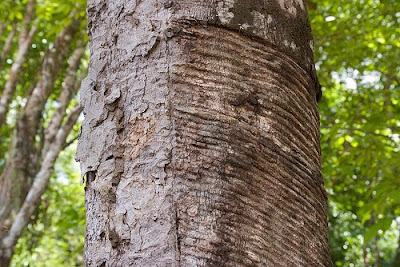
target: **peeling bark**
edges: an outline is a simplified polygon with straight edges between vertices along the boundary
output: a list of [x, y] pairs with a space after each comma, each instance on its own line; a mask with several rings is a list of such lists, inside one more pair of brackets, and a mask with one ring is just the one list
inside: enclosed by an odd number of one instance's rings
[[83, 83], [81, 101], [85, 115], [76, 158], [81, 164], [82, 175], [86, 178], [86, 199], [87, 221], [85, 239], [85, 266], [331, 266], [327, 235], [326, 200], [321, 171], [317, 101], [321, 94], [313, 63], [311, 31], [308, 22], [306, 9], [302, 1], [193, 1], [116, 1], [90, 0], [87, 8], [91, 56], [89, 76]]

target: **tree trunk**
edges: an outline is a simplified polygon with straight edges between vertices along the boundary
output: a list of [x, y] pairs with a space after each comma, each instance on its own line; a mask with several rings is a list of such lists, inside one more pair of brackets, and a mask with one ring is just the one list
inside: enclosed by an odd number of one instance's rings
[[60, 104], [51, 118], [45, 131], [44, 140], [37, 141], [41, 125], [42, 115], [45, 110], [48, 99], [51, 95], [60, 70], [70, 54], [72, 46], [71, 42], [80, 29], [81, 20], [75, 19], [63, 29], [45, 58], [41, 67], [41, 77], [27, 100], [24, 108], [18, 117], [9, 148], [6, 164], [0, 175], [0, 267], [8, 266], [14, 251], [15, 246], [24, 229], [28, 224], [32, 215], [38, 206], [42, 195], [47, 187], [48, 182], [53, 172], [53, 168], [58, 155], [65, 146], [68, 135], [75, 124], [81, 112], [82, 107], [78, 106], [67, 112], [70, 101], [78, 90], [79, 85], [75, 83], [78, 79], [77, 74], [84, 51], [84, 43], [79, 42], [74, 52], [69, 59], [69, 63], [64, 76], [62, 91], [59, 98]]
[[[10, 70], [8, 79], [2, 92], [0, 99], [0, 127], [5, 123], [8, 110], [10, 103], [12, 99], [17, 86], [17, 82], [18, 76], [26, 60], [27, 53], [32, 41], [32, 39], [37, 29], [36, 25], [37, 21], [29, 31], [28, 27], [31, 22], [33, 14], [35, 7], [35, 0], [29, 0], [27, 8], [19, 38], [17, 55], [15, 61], [12, 66]], [[4, 55], [2, 55], [2, 58], [9, 53], [9, 48], [5, 47], [3, 51]], [[5, 44], [8, 45], [8, 43]]]
[[[12, 224], [12, 220], [18, 212], [33, 182], [33, 178], [38, 170], [37, 150], [35, 140], [39, 128], [43, 110], [52, 90], [59, 70], [61, 65], [68, 55], [70, 50], [70, 41], [77, 31], [79, 24], [75, 22], [65, 28], [63, 32], [58, 36], [53, 49], [45, 59], [42, 67], [41, 78], [30, 97], [29, 97], [22, 113], [17, 121], [5, 166], [0, 176], [0, 226], [6, 226], [7, 228]], [[0, 228], [0, 240], [7, 234]]]
[[86, 198], [87, 220], [85, 240], [85, 266], [331, 266], [327, 235], [326, 198], [321, 171], [317, 101], [321, 95], [313, 64], [311, 32], [304, 3], [298, 0], [172, 1], [90, 0], [87, 5], [91, 58], [88, 78], [84, 81], [81, 96], [85, 116], [76, 159], [81, 162], [82, 174], [86, 176]]

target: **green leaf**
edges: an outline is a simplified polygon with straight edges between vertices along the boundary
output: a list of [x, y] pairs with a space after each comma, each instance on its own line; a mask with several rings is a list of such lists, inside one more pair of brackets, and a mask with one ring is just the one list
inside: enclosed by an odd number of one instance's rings
[[379, 220], [378, 221], [378, 222], [369, 228], [364, 235], [364, 243], [368, 243], [370, 241], [378, 234], [379, 230], [383, 230], [383, 234], [391, 225], [392, 221], [392, 219], [388, 218], [384, 218]]

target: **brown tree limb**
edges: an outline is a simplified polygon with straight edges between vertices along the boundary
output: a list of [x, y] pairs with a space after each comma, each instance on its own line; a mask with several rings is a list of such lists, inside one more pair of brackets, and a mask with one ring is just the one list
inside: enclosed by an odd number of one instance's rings
[[310, 10], [316, 10], [317, 8], [317, 4], [315, 2], [311, 1], [306, 1], [307, 5], [307, 8]]
[[34, 22], [31, 29], [29, 31], [29, 26], [31, 23], [34, 11], [35, 5], [35, 0], [30, 0], [28, 3], [27, 9], [20, 34], [19, 39], [18, 46], [18, 50], [17, 54], [16, 59], [12, 66], [9, 74], [9, 78], [4, 88], [4, 90], [0, 100], [0, 126], [4, 124], [5, 122], [9, 106], [15, 92], [17, 84], [18, 75], [23, 65], [26, 60], [26, 56], [31, 43], [33, 37], [37, 29], [37, 25], [38, 21]]
[[0, 72], [2, 69], [2, 67], [5, 61], [5, 60], [9, 53], [11, 48], [12, 41], [16, 33], [16, 27], [17, 29], [16, 23], [14, 23], [11, 30], [8, 34], [7, 38], [3, 46], [2, 53], [1, 51], [0, 58]]
[[376, 234], [373, 240], [373, 245], [375, 257], [375, 261], [373, 266], [376, 267], [377, 267], [381, 266], [380, 251], [380, 249], [378, 243], [378, 238]]
[[3, 240], [0, 252], [8, 255], [12, 255], [14, 246], [15, 246], [18, 239], [29, 222], [29, 219], [36, 209], [39, 203], [41, 197], [47, 187], [50, 178], [53, 172], [55, 162], [60, 152], [63, 148], [69, 133], [75, 124], [82, 110], [82, 109], [78, 103], [69, 114], [64, 125], [59, 129], [55, 138], [43, 160], [41, 167], [34, 179], [34, 181], [24, 202], [15, 219], [7, 236]]
[[30, 35], [29, 26], [31, 23], [33, 16], [35, 8], [36, 2], [36, 0], [29, 0], [28, 4], [27, 5], [27, 9], [24, 18], [20, 34], [19, 43], [19, 45], [27, 39], [28, 39], [28, 35]]
[[79, 42], [79, 43], [75, 50], [70, 58], [69, 64], [66, 76], [63, 83], [63, 89], [60, 95], [59, 100], [59, 105], [50, 121], [49, 125], [45, 131], [45, 137], [44, 146], [42, 151], [42, 155], [45, 155], [57, 132], [62, 122], [71, 99], [76, 93], [80, 86], [75, 83], [77, 79], [77, 72], [80, 66], [80, 63], [85, 51], [85, 45], [83, 42]]
[[64, 29], [57, 38], [53, 48], [49, 51], [48, 55], [44, 60], [42, 68], [41, 77], [37, 87], [33, 91], [31, 97], [28, 99], [23, 116], [27, 118], [27, 121], [32, 123], [36, 126], [47, 101], [47, 100], [50, 95], [59, 70], [63, 61], [67, 56], [69, 52], [69, 47], [70, 41], [77, 31], [80, 23], [77, 19], [72, 22], [66, 27]]
[[[79, 28], [80, 22], [75, 20], [61, 32], [57, 38], [54, 46], [48, 53], [42, 64], [40, 79], [32, 93], [30, 95], [14, 130], [9, 152], [9, 156], [0, 178], [0, 216], [0, 225], [3, 225], [12, 223], [14, 216], [18, 211], [29, 190], [37, 171], [36, 167], [38, 164], [35, 159], [37, 156], [35, 137], [37, 133], [42, 115], [45, 105], [54, 85], [59, 70], [70, 51], [70, 42]], [[6, 235], [7, 231], [0, 229], [0, 239]]]
[[1, 36], [4, 30], [7, 26], [7, 24], [5, 23], [0, 23], [0, 36]]
[[364, 243], [363, 250], [363, 257], [364, 267], [369, 267], [370, 265], [368, 253], [366, 245]]
[[[9, 74], [9, 78], [5, 86], [2, 96], [0, 100], [0, 125], [4, 124], [10, 103], [14, 94], [17, 84], [18, 75], [23, 65], [26, 60], [26, 55], [29, 48], [31, 39], [29, 40], [25, 40], [19, 48], [17, 55], [16, 61], [14, 62], [12, 66]], [[36, 30], [36, 28], [34, 25], [32, 32]]]
[[66, 149], [68, 147], [76, 141], [78, 140], [79, 136], [80, 135], [77, 135], [72, 138], [71, 139], [71, 140], [65, 142], [65, 143], [62, 150]]

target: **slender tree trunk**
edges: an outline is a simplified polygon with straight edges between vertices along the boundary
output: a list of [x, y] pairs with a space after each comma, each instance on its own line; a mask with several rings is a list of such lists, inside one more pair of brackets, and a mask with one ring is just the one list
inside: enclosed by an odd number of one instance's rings
[[[21, 69], [26, 60], [26, 56], [29, 48], [31, 44], [32, 39], [37, 29], [35, 22], [29, 30], [29, 27], [32, 19], [35, 7], [35, 0], [29, 0], [27, 8], [19, 38], [17, 55], [13, 64], [10, 70], [8, 79], [0, 98], [0, 126], [5, 123], [8, 110], [10, 103], [12, 99], [17, 86], [17, 80]], [[2, 51], [7, 53], [9, 51]]]
[[4, 266], [8, 266], [14, 251], [14, 248], [17, 242], [38, 206], [42, 195], [47, 187], [50, 178], [53, 172], [55, 162], [59, 154], [63, 148], [67, 137], [73, 126], [74, 126], [81, 111], [81, 106], [75, 106], [67, 117], [64, 125], [58, 130], [57, 134], [49, 148], [48, 152], [45, 156], [42, 162], [39, 170], [33, 180], [34, 181], [21, 207], [16, 215], [12, 225], [3, 240], [0, 249], [0, 267]]
[[393, 118], [392, 106], [391, 97], [391, 93], [390, 88], [393, 82], [392, 77], [390, 74], [386, 74], [384, 77], [383, 96], [384, 109], [386, 113], [388, 121], [389, 120]]
[[85, 240], [85, 266], [331, 266], [327, 235], [326, 199], [321, 172], [317, 102], [321, 94], [313, 63], [311, 32], [304, 3], [298, 0], [173, 1], [89, 0], [87, 8], [91, 56], [89, 75], [82, 85], [81, 98], [85, 116], [77, 156], [86, 179], [86, 198], [87, 220]]
[[398, 236], [399, 234], [397, 243], [398, 245], [395, 255], [392, 266], [400, 266], [400, 227], [399, 227], [400, 225], [398, 224], [398, 233], [399, 231]]
[[[29, 98], [15, 128], [6, 164], [3, 171], [0, 176], [0, 225], [4, 225], [8, 228], [23, 202], [33, 181], [34, 176], [37, 171], [37, 153], [35, 145], [35, 138], [37, 133], [44, 108], [52, 89], [61, 65], [68, 55], [70, 50], [70, 41], [78, 28], [75, 22], [67, 27], [59, 36], [52, 51], [47, 56], [42, 65], [41, 78]], [[0, 239], [4, 236], [4, 232], [0, 228]]]
[[0, 23], [0, 34], [1, 36], [4, 30], [7, 26], [7, 24], [5, 23]]
[[38, 144], [37, 137], [40, 133], [42, 113], [54, 87], [59, 71], [71, 52], [71, 41], [80, 28], [80, 20], [73, 20], [58, 36], [53, 47], [47, 54], [42, 65], [40, 79], [29, 96], [26, 104], [17, 121], [8, 153], [7, 162], [0, 176], [0, 267], [8, 266], [14, 251], [14, 247], [37, 207], [41, 196], [47, 187], [48, 182], [53, 172], [53, 167], [60, 152], [66, 145], [66, 140], [81, 111], [81, 107], [77, 106], [67, 113], [67, 108], [73, 95], [77, 92], [79, 87], [77, 74], [84, 51], [84, 42], [80, 42], [70, 58], [63, 84], [63, 89], [59, 98], [60, 104], [51, 118], [43, 136], [42, 145]]
[[3, 46], [2, 47], [2, 51], [0, 54], [0, 71], [2, 71], [2, 67], [6, 58], [10, 52], [12, 41], [16, 32], [16, 23], [14, 23], [11, 30], [8, 34], [7, 38]]

